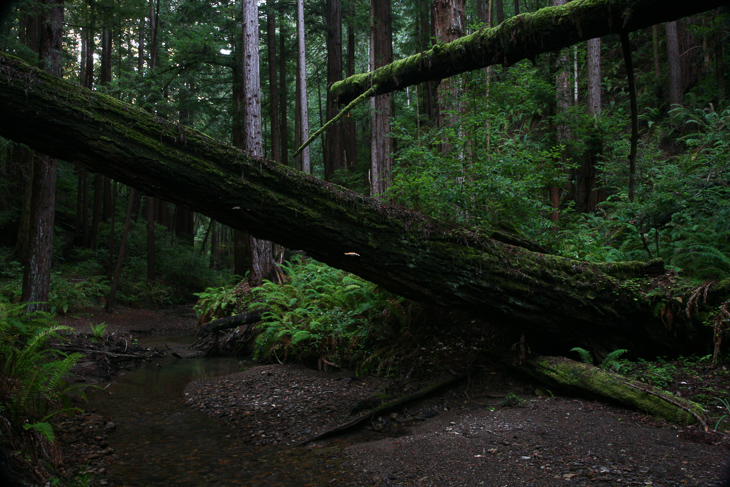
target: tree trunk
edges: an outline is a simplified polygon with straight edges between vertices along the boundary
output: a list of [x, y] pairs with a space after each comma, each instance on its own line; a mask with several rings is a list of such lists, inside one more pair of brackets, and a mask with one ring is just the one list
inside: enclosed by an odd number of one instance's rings
[[289, 164], [288, 153], [288, 134], [287, 103], [286, 62], [287, 57], [285, 28], [286, 29], [286, 22], [281, 22], [280, 27], [279, 70], [280, 108], [280, 116], [281, 154], [282, 157], [281, 162], [285, 164]]
[[[357, 157], [357, 128], [354, 116], [348, 116], [346, 120], [345, 150], [346, 154], [343, 166], [345, 170], [354, 167]], [[347, 33], [348, 40], [346, 73], [347, 77], [355, 75], [355, 15], [354, 2], [349, 2], [349, 9]], [[328, 95], [328, 99], [333, 100], [331, 96]]]
[[148, 283], [153, 283], [156, 279], [155, 239], [155, 220], [156, 208], [159, 203], [159, 199], [148, 195], [147, 200], [146, 228], [147, 230], [147, 274], [146, 279]]
[[235, 228], [246, 230], [255, 236], [307, 251], [313, 258], [357, 274], [403, 296], [453, 308], [482, 317], [513, 335], [523, 333], [542, 353], [557, 353], [594, 339], [608, 349], [627, 348], [638, 354], [674, 350], [685, 352], [711, 345], [711, 331], [685, 303], [697, 303], [698, 310], [716, 308], [730, 296], [730, 280], [710, 285], [706, 301], [690, 300], [691, 292], [678, 297], [672, 290], [646, 294], [660, 282], [646, 277], [664, 271], [661, 261], [598, 264], [549, 255], [516, 237], [500, 233], [487, 234], [429, 218], [409, 210], [386, 205], [268, 161], [254, 157], [193, 130], [158, 118], [140, 109], [53, 77], [0, 53], [0, 135], [65, 160], [74, 161], [138, 189], [188, 207]]
[[[130, 192], [123, 230], [117, 262], [111, 284], [109, 295], [105, 307], [107, 312], [111, 313], [113, 309], [116, 293], [120, 282], [123, 265], [131, 222], [131, 217], [135, 194], [136, 189], [132, 188]], [[148, 208], [152, 207], [148, 199]], [[110, 248], [110, 252], [114, 251]]]
[[269, 98], [269, 109], [271, 129], [271, 159], [280, 163], [282, 162], [281, 149], [281, 129], [279, 119], [279, 97], [277, 83], [277, 73], [276, 38], [276, 12], [274, 8], [274, 0], [267, 0], [267, 40], [268, 62]]
[[[327, 87], [342, 79], [342, 21], [341, 0], [327, 0]], [[336, 170], [343, 168], [343, 149], [342, 122], [336, 122], [329, 127], [325, 134], [325, 146], [324, 157], [325, 179], [330, 181]], [[339, 111], [337, 104], [333, 98], [327, 96], [327, 112], [326, 117], [328, 121], [335, 117]]]
[[[434, 0], [432, 5], [433, 13], [433, 23], [434, 37], [437, 42], [447, 44], [463, 37], [466, 31], [465, 0]], [[461, 86], [460, 80], [456, 78], [449, 78], [442, 81], [437, 85], [436, 92], [435, 116], [438, 127], [447, 127], [453, 125], [456, 121], [457, 114], [460, 112], [459, 105]], [[442, 150], [447, 153], [450, 145], [442, 139]]]
[[[27, 311], [47, 310], [50, 290], [50, 277], [55, 213], [56, 171], [56, 159], [45, 155], [36, 155], [32, 165], [32, 180], [28, 235], [28, 248], [25, 254], [25, 264], [23, 278], [21, 300], [27, 304]], [[62, 65], [61, 61], [64, 17], [64, 9], [63, 0], [49, 0], [42, 3], [43, 13], [37, 19], [39, 26], [39, 34], [38, 55], [44, 69], [52, 76], [60, 78], [62, 74]]]
[[622, 51], [626, 67], [629, 93], [630, 97], [631, 123], [630, 152], [628, 160], [629, 164], [628, 198], [630, 202], [634, 202], [636, 183], [636, 162], [638, 139], [638, 110], [634, 71], [631, 50], [631, 46], [628, 33], [621, 33]]
[[665, 23], [669, 76], [669, 99], [670, 105], [681, 105], [682, 97], [682, 87], [681, 64], [677, 32], [677, 21], [673, 21]]
[[414, 84], [432, 80], [438, 80], [461, 73], [497, 64], [512, 65], [524, 59], [532, 59], [539, 53], [555, 51], [586, 40], [622, 31], [631, 32], [656, 24], [709, 10], [724, 4], [726, 0], [699, 0], [691, 2], [680, 0], [595, 0], [588, 2], [570, 2], [561, 7], [545, 8], [536, 12], [510, 18], [494, 29], [484, 28], [466, 37], [445, 45], [438, 45], [425, 52], [414, 55], [369, 73], [349, 78], [332, 86], [331, 93], [340, 104], [348, 103], [375, 86], [371, 96], [403, 89]]
[[[567, 112], [571, 105], [570, 82], [570, 71], [567, 53], [563, 50], [560, 54], [557, 59], [556, 92], [556, 108], [558, 116]], [[550, 216], [550, 220], [554, 222], [558, 222], [562, 189], [565, 185], [558, 177], [549, 188], [549, 200], [552, 210]], [[565, 144], [571, 136], [569, 127], [564, 123], [559, 123], [556, 128], [556, 142], [558, 146]], [[553, 5], [558, 7], [566, 4], [566, 0], [553, 0]], [[566, 155], [562, 152], [560, 166], [564, 167]], [[561, 173], [565, 170], [561, 169]]]
[[[298, 146], [304, 143], [309, 137], [308, 106], [306, 71], [306, 56], [304, 26], [304, 13], [303, 0], [297, 0], [297, 54], [298, 58], [297, 67], [298, 107], [297, 119], [299, 124], [299, 141]], [[300, 169], [307, 174], [311, 174], [310, 152], [308, 147], [305, 147], [298, 156]]]
[[92, 219], [90, 235], [89, 248], [96, 251], [98, 229], [101, 218], [103, 197], [103, 176], [98, 173], [94, 175], [93, 187], [94, 193], [92, 213]]
[[[243, 109], [243, 149], [252, 157], [263, 157], [263, 136], [261, 126], [261, 111], [260, 88], [258, 6], [257, 0], [243, 0], [243, 41], [242, 48], [243, 54], [242, 87], [245, 98]], [[262, 279], [276, 280], [276, 266], [273, 260], [273, 246], [272, 242], [254, 237], [250, 235], [248, 245], [251, 265], [249, 279], [253, 287], [262, 285]]]
[[[392, 166], [392, 140], [390, 136], [390, 119], [392, 112], [393, 98], [391, 94], [371, 98], [371, 155], [369, 179], [370, 183], [370, 195], [377, 198], [384, 193], [390, 185]], [[392, 41], [392, 17], [390, 0], [373, 0], [371, 3], [370, 66], [373, 71], [381, 66], [391, 63], [393, 58]]]

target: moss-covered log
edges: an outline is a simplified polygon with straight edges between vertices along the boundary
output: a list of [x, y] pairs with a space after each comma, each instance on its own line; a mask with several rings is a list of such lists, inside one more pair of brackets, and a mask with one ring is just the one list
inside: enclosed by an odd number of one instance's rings
[[76, 162], [147, 193], [195, 210], [227, 225], [292, 248], [305, 249], [314, 258], [359, 275], [404, 296], [461, 310], [484, 318], [518, 335], [524, 331], [531, 346], [540, 345], [542, 351], [565, 351], [576, 344], [586, 346], [587, 339], [611, 348], [628, 348], [635, 352], [674, 349], [686, 352], [708, 337], [693, 321], [676, 319], [669, 327], [651, 313], [654, 303], [645, 300], [642, 291], [650, 283], [645, 277], [662, 272], [662, 262], [598, 264], [583, 262], [527, 250], [518, 239], [497, 238], [441, 222], [402, 208], [389, 206], [275, 163], [253, 157], [191, 129], [171, 123], [132, 106], [50, 76], [14, 58], [0, 55], [0, 134], [55, 157]]
[[685, 424], [704, 422], [704, 410], [700, 405], [644, 383], [624, 377], [601, 368], [560, 357], [538, 357], [526, 363], [522, 369], [547, 384], [579, 391], [618, 402], [627, 406], [676, 423]]
[[551, 7], [513, 17], [493, 28], [488, 27], [450, 43], [438, 45], [429, 50], [392, 63], [369, 73], [355, 75], [332, 85], [329, 94], [340, 104], [348, 103], [374, 86], [371, 96], [402, 89], [421, 82], [443, 79], [458, 74], [496, 64], [511, 65], [525, 59], [530, 59], [541, 53], [558, 50], [580, 42], [614, 33], [635, 31], [656, 24], [677, 19], [712, 9], [726, 4], [726, 0], [577, 0], [558, 7]]

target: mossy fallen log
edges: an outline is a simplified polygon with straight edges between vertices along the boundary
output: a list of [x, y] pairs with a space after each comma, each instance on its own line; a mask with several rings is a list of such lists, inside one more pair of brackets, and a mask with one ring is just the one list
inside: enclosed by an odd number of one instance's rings
[[[524, 333], [529, 345], [543, 353], [566, 353], [571, 347], [600, 343], [610, 349], [627, 348], [640, 355], [666, 354], [668, 350], [688, 354], [711, 345], [713, 333], [698, 320], [670, 308], [679, 304], [671, 290], [659, 297], [653, 277], [663, 272], [661, 260], [646, 262], [592, 263], [551, 255], [518, 239], [434, 219], [404, 208], [388, 205], [267, 160], [254, 157], [192, 129], [172, 123], [123, 102], [54, 77], [5, 54], [0, 54], [0, 134], [51, 156], [75, 162], [139, 190], [196, 211], [232, 227], [291, 248], [304, 249], [313, 258], [361, 276], [393, 292], [412, 299], [444, 306], [483, 318], [517, 339]], [[717, 283], [706, 295], [708, 304], [728, 299], [730, 284]], [[670, 275], [673, 290], [682, 289]], [[672, 311], [672, 321], [668, 320], [666, 310]]]
[[469, 71], [497, 64], [512, 65], [524, 59], [534, 58], [538, 54], [558, 50], [580, 42], [614, 33], [631, 32], [661, 23], [710, 10], [726, 4], [726, 0], [579, 0], [555, 7], [549, 7], [510, 18], [494, 28], [486, 27], [470, 35], [445, 44], [438, 44], [431, 49], [384, 66], [372, 72], [354, 75], [332, 85], [328, 95], [341, 104], [347, 103], [374, 88], [367, 96], [372, 96], [399, 90], [421, 82], [438, 80]]
[[528, 361], [520, 368], [534, 377], [552, 386], [570, 389], [618, 402], [629, 407], [667, 420], [674, 423], [685, 424], [699, 423], [706, 428], [704, 420], [704, 409], [698, 404], [647, 384], [619, 375], [602, 368], [561, 357], [551, 357], [541, 356]]

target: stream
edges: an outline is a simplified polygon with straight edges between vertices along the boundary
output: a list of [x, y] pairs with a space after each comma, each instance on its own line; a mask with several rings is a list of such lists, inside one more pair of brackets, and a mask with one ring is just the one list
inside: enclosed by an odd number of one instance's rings
[[[252, 446], [236, 436], [230, 426], [215, 418], [187, 407], [183, 400], [183, 390], [194, 379], [231, 374], [256, 365], [233, 358], [189, 358], [183, 359], [165, 358], [156, 360], [116, 378], [103, 390], [91, 390], [88, 394], [88, 407], [115, 423], [116, 428], [108, 434], [108, 442], [119, 458], [107, 471], [108, 476], [127, 486], [198, 486], [202, 485], [229, 486], [268, 486], [343, 485], [333, 480], [343, 481], [341, 462], [333, 457], [333, 448], [293, 448], [282, 450]], [[185, 338], [165, 337], [167, 343], [184, 344]], [[156, 345], [163, 345], [158, 337]], [[145, 342], [143, 346], [155, 346]]]

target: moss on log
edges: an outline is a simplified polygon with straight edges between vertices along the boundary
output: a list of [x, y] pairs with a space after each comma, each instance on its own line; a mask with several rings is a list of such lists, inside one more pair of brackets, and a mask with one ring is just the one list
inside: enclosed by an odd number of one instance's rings
[[[635, 353], [654, 353], [675, 350], [685, 353], [710, 340], [706, 328], [693, 319], [675, 319], [669, 327], [652, 313], [657, 302], [645, 297], [654, 284], [646, 277], [662, 272], [662, 261], [603, 264], [589, 263], [528, 250], [521, 240], [490, 235], [423, 216], [403, 208], [386, 205], [273, 162], [254, 157], [196, 131], [159, 118], [133, 106], [45, 74], [15, 58], [0, 54], [0, 135], [52, 156], [74, 162], [142, 191], [199, 212], [232, 227], [292, 248], [304, 249], [315, 259], [354, 273], [403, 296], [456, 309], [486, 319], [519, 337], [524, 331], [533, 348], [539, 344], [543, 353], [559, 353], [592, 340], [612, 348], [628, 348]], [[671, 304], [670, 294], [663, 300]]]
[[723, 0], [579, 0], [556, 7], [551, 7], [513, 17], [493, 28], [486, 27], [474, 33], [447, 44], [438, 44], [429, 50], [395, 62], [368, 73], [358, 74], [333, 84], [328, 93], [340, 104], [348, 103], [375, 85], [374, 95], [400, 90], [417, 83], [441, 79], [496, 64], [511, 65], [521, 60], [534, 58], [537, 54], [558, 50], [586, 40], [614, 33], [635, 31], [656, 24], [677, 19], [712, 9], [727, 3]]
[[644, 383], [627, 378], [601, 368], [560, 357], [537, 357], [527, 362], [522, 369], [542, 381], [551, 385], [580, 391], [621, 403], [633, 409], [639, 410], [675, 423], [688, 424], [700, 422], [704, 425], [704, 410], [700, 405]]

